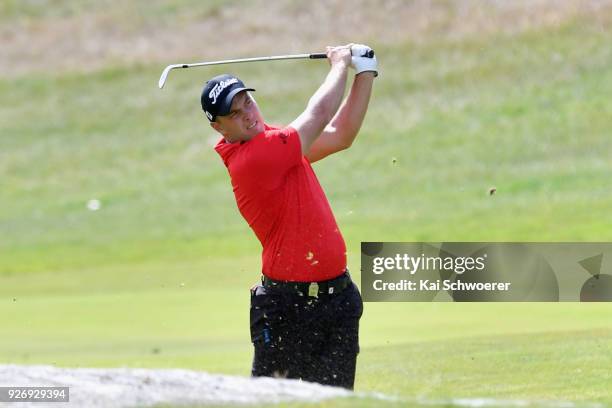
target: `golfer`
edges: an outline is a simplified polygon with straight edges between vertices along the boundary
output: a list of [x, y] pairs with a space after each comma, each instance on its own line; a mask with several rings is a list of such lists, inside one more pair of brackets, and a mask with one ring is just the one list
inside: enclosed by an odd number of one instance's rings
[[[305, 110], [286, 127], [276, 127], [266, 124], [255, 100], [241, 80], [231, 75], [216, 76], [207, 82], [201, 95], [201, 105], [212, 126], [222, 137], [215, 148], [228, 170], [239, 210], [262, 244], [262, 283], [251, 288], [250, 326], [254, 352], [252, 375], [292, 378], [353, 389], [357, 355], [359, 351], [358, 328], [363, 309], [361, 297], [346, 268], [346, 246], [327, 199], [311, 166], [315, 162], [350, 146], [358, 133], [367, 109], [374, 78], [377, 74], [377, 62], [369, 46], [352, 45], [328, 47], [326, 52], [331, 68], [322, 84], [310, 99]], [[349, 96], [342, 103], [349, 67], [356, 70]]]

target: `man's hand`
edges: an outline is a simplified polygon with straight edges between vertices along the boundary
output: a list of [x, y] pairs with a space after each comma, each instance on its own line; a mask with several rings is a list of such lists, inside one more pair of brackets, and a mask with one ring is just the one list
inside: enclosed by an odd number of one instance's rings
[[356, 70], [356, 74], [360, 74], [362, 72], [373, 72], [374, 76], [378, 76], [377, 60], [373, 50], [369, 47], [365, 45], [361, 44], [354, 44], [351, 48], [352, 53], [351, 64], [350, 66]]
[[347, 67], [351, 65], [351, 48], [354, 44], [347, 44], [349, 45], [332, 47], [330, 46], [326, 47], [326, 53], [329, 61], [332, 66], [336, 65], [341, 64]]

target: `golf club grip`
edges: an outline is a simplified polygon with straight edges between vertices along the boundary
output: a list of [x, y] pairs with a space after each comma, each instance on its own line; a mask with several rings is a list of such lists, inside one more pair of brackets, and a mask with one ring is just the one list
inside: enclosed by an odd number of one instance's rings
[[327, 55], [324, 53], [312, 53], [314, 54], [310, 54], [309, 57], [311, 59], [322, 59], [327, 58]]

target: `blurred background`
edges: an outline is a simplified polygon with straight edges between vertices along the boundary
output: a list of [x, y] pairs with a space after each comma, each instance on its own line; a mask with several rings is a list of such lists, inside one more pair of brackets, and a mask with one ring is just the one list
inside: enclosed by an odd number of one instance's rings
[[[380, 68], [367, 118], [353, 147], [314, 165], [347, 243], [350, 268], [358, 282], [360, 241], [607, 241], [611, 239], [612, 118], [612, 0], [470, 0], [356, 1], [350, 2], [143, 0], [121, 1], [0, 0], [0, 363], [82, 366], [183, 367], [248, 376], [251, 356], [248, 329], [248, 289], [260, 276], [260, 245], [236, 209], [227, 171], [213, 148], [218, 139], [198, 106], [201, 87], [208, 78], [226, 71], [238, 75], [252, 88], [267, 122], [282, 125], [296, 118], [329, 69], [326, 61], [281, 61], [172, 71], [163, 91], [156, 86], [163, 67], [175, 63], [323, 51], [328, 44], [363, 43], [375, 48]], [[611, 402], [612, 329], [607, 304], [368, 304], [363, 319], [357, 389], [429, 396], [483, 396]]]

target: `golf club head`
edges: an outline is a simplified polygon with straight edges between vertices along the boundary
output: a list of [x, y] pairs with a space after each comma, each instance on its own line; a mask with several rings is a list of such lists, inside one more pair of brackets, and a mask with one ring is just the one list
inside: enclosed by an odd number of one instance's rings
[[164, 85], [166, 81], [168, 75], [171, 69], [175, 68], [182, 65], [168, 65], [163, 71], [160, 77], [158, 85], [160, 89], [163, 88]]

